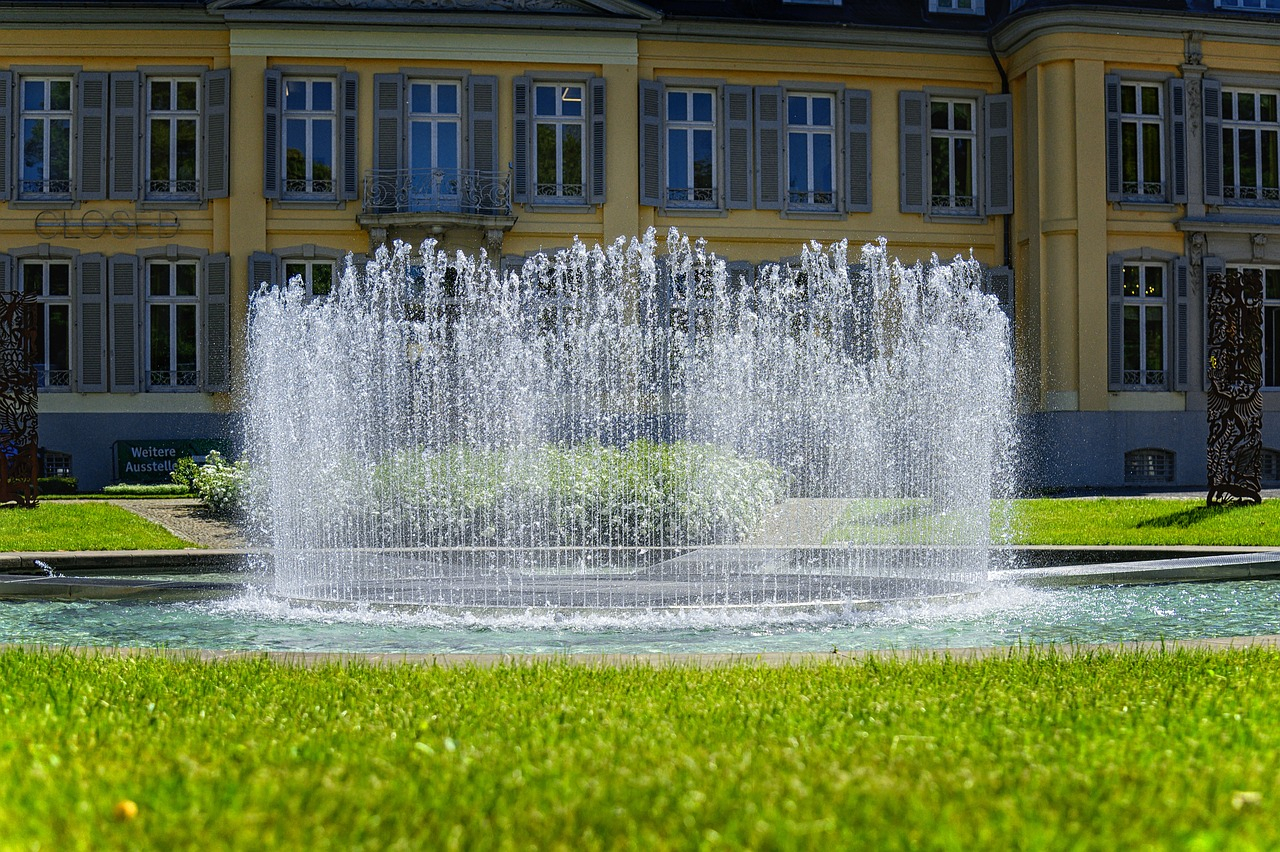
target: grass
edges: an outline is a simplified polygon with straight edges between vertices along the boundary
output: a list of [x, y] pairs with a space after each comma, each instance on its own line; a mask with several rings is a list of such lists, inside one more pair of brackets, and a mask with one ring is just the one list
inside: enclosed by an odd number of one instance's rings
[[[223, 662], [8, 651], [0, 655], [0, 844], [5, 849], [666, 849], [1272, 849], [1280, 847], [1280, 651], [1256, 650], [1065, 654], [1032, 650], [976, 662], [887, 660], [771, 668], [742, 664], [722, 668], [509, 664], [489, 669], [354, 664], [306, 668], [258, 659]], [[124, 800], [137, 803], [137, 818], [116, 819], [112, 812]]]
[[171, 534], [163, 528], [120, 507], [103, 503], [77, 502], [42, 503], [33, 509], [11, 509], [0, 511], [0, 552], [25, 551], [47, 551], [157, 549], [179, 549], [197, 546]]

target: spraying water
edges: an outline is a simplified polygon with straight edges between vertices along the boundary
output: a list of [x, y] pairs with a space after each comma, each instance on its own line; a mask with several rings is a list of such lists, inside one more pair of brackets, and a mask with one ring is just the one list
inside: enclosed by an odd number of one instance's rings
[[489, 609], [838, 606], [966, 588], [986, 575], [991, 542], [990, 501], [1005, 485], [1012, 442], [1012, 373], [1008, 323], [994, 298], [981, 292], [982, 269], [971, 259], [906, 268], [890, 258], [883, 242], [866, 246], [853, 266], [845, 244], [805, 246], [798, 266], [764, 266], [750, 279], [728, 275], [724, 261], [672, 230], [662, 252], [651, 230], [644, 238], [535, 256], [517, 273], [498, 275], [485, 259], [398, 244], [359, 269], [347, 267], [331, 297], [309, 301], [299, 286], [260, 291], [251, 303], [248, 358], [248, 443], [253, 473], [252, 510], [273, 539], [275, 593], [291, 598]]

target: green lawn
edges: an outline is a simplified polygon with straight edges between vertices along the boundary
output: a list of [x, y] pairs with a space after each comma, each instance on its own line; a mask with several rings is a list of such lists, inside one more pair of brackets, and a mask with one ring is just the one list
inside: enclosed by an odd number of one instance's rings
[[[0, 659], [0, 849], [666, 849], [1280, 849], [1280, 651], [1243, 651], [1064, 655], [1036, 650], [983, 661], [879, 661], [770, 668], [744, 664], [721, 668], [529, 664], [485, 669], [354, 665], [305, 668], [256, 660], [217, 663], [9, 651]], [[117, 820], [112, 811], [125, 800], [137, 803], [137, 818]]]
[[0, 552], [25, 551], [53, 551], [139, 549], [179, 549], [197, 546], [172, 535], [161, 527], [117, 506], [101, 503], [59, 503], [42, 503], [33, 509], [0, 509]]

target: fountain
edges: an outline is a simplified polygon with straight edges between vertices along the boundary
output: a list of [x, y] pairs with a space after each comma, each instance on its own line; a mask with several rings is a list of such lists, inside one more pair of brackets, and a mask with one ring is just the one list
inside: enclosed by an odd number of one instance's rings
[[363, 271], [348, 267], [331, 297], [309, 301], [299, 286], [258, 292], [251, 306], [248, 354], [247, 443], [255, 476], [253, 516], [271, 534], [273, 595], [297, 601], [426, 606], [452, 611], [635, 611], [734, 608], [841, 607], [962, 592], [985, 580], [990, 565], [992, 497], [1007, 486], [1013, 437], [1009, 328], [996, 299], [981, 292], [982, 269], [973, 259], [906, 267], [889, 258], [884, 242], [865, 246], [854, 266], [844, 245], [806, 245], [797, 264], [762, 266], [752, 280], [728, 274], [724, 261], [672, 230], [660, 252], [652, 230], [642, 238], [536, 255], [517, 272], [498, 275], [483, 257], [450, 256], [432, 243], [382, 249]]

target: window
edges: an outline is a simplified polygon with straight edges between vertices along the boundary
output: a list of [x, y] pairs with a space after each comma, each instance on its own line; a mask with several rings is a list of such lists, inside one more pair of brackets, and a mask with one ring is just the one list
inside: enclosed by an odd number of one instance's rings
[[1174, 481], [1174, 453], [1168, 450], [1156, 448], [1144, 448], [1126, 452], [1124, 458], [1124, 482], [1129, 484], [1158, 483], [1169, 483]]
[[905, 91], [899, 93], [900, 141], [900, 209], [906, 213], [971, 216], [1012, 214], [1012, 104], [1010, 95], [966, 96]]
[[1280, 123], [1277, 108], [1280, 93], [1269, 91], [1223, 89], [1221, 94], [1222, 194], [1224, 202], [1273, 204], [1280, 203], [1280, 150], [1277, 146], [1280, 135]]
[[461, 184], [460, 166], [461, 109], [458, 82], [410, 81], [409, 86], [408, 132], [409, 210], [423, 210], [442, 211], [459, 209]]
[[930, 161], [931, 209], [937, 212], [976, 212], [977, 134], [975, 124], [976, 101], [968, 99], [939, 99], [930, 100]]
[[584, 144], [585, 130], [584, 87], [580, 85], [549, 85], [539, 84], [534, 86], [534, 194], [535, 200], [554, 199], [585, 199], [584, 170]]
[[20, 129], [21, 158], [19, 198], [70, 197], [73, 190], [71, 178], [72, 150], [72, 105], [73, 79], [69, 77], [25, 78], [21, 81], [21, 106]]
[[980, 15], [984, 13], [984, 0], [929, 0], [929, 8], [931, 12], [937, 12]]
[[716, 181], [716, 122], [715, 111], [716, 92], [707, 90], [683, 90], [669, 89], [666, 93], [665, 113], [666, 127], [667, 169], [666, 201], [669, 206], [694, 206], [713, 207], [719, 205]]
[[787, 96], [788, 207], [810, 207], [820, 209], [835, 209], [835, 100], [832, 95], [795, 93]]
[[292, 282], [296, 279], [306, 290], [309, 297], [323, 297], [331, 294], [334, 281], [334, 262], [329, 260], [284, 259], [283, 264], [284, 277], [287, 282]]
[[200, 386], [199, 361], [199, 327], [198, 262], [193, 260], [152, 260], [146, 264], [146, 340], [144, 357], [147, 368], [147, 389], [152, 390], [193, 389]]
[[198, 166], [199, 162], [200, 81], [198, 77], [180, 78], [151, 77], [146, 80], [147, 98], [147, 150], [145, 198], [158, 198], [196, 199], [199, 194]]
[[1188, 259], [1150, 249], [1108, 255], [1107, 287], [1108, 299], [1108, 386], [1113, 391], [1184, 391], [1190, 389], [1189, 300]]
[[1160, 81], [1123, 79], [1119, 74], [1108, 74], [1105, 79], [1106, 130], [1107, 138], [1107, 199], [1114, 202], [1155, 203], [1184, 203], [1187, 199], [1186, 170], [1186, 145], [1185, 84], [1181, 78], [1170, 78]]
[[1167, 272], [1165, 264], [1125, 264], [1123, 268], [1124, 301], [1123, 306], [1123, 384], [1128, 387], [1165, 389], [1167, 385], [1166, 360], [1166, 279]]
[[72, 475], [72, 454], [49, 450], [40, 450], [38, 454], [40, 463], [40, 477], [68, 477]]
[[69, 389], [71, 385], [72, 340], [72, 295], [71, 290], [72, 264], [64, 260], [24, 260], [19, 263], [23, 291], [34, 296], [37, 302], [37, 333], [35, 359], [37, 387], [40, 391]]
[[1262, 482], [1273, 483], [1280, 482], [1280, 452], [1270, 448], [1263, 448], [1260, 454], [1260, 478]]
[[1155, 84], [1122, 83], [1120, 87], [1121, 127], [1122, 194], [1128, 197], [1163, 199], [1165, 192], [1163, 169], [1163, 102], [1161, 86]]
[[334, 172], [335, 136], [337, 121], [334, 79], [284, 78], [283, 83], [283, 101], [284, 149], [285, 153], [283, 197], [331, 196], [335, 193]]
[[1280, 11], [1280, 0], [1215, 0], [1215, 6], [1219, 8], [1242, 10], [1257, 10]]

